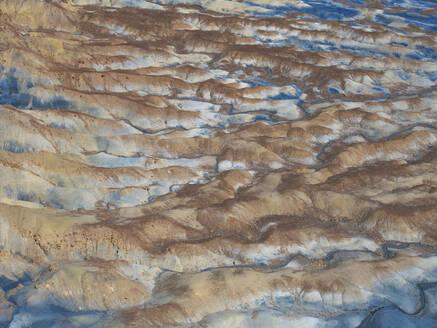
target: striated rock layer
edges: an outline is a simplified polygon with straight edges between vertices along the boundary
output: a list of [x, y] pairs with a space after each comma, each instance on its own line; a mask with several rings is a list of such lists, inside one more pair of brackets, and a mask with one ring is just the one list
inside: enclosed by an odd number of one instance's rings
[[437, 4], [430, 0], [255, 0], [249, 1], [201, 0], [1, 0], [0, 13], [0, 327], [258, 327], [339, 328], [437, 327]]

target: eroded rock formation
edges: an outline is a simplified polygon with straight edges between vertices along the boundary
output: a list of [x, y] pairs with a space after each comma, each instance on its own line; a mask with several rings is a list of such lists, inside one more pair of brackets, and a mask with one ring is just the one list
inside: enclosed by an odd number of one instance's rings
[[431, 327], [437, 325], [437, 95], [437, 6], [433, 1], [297, 0], [244, 1], [144, 0], [2, 0], [0, 6], [0, 327], [13, 327], [373, 327]]

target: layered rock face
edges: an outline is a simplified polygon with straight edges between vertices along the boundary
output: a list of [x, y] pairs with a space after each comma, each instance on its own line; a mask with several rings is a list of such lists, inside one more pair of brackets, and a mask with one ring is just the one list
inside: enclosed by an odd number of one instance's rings
[[437, 327], [437, 7], [432, 0], [269, 0], [236, 1], [164, 0], [1, 0], [0, 13], [0, 327], [257, 327], [342, 328]]

